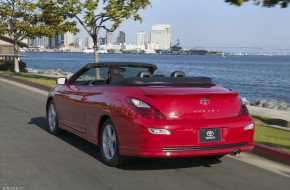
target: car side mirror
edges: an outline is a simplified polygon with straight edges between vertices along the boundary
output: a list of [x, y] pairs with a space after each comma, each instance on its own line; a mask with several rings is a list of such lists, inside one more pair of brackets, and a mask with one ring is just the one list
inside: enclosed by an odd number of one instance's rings
[[67, 84], [67, 78], [63, 77], [57, 79], [57, 84], [59, 85], [63, 85]]

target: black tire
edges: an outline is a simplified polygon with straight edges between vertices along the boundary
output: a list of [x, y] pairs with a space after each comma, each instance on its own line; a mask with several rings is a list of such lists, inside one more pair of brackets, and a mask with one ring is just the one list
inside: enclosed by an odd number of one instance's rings
[[55, 104], [53, 100], [51, 100], [48, 105], [47, 116], [49, 128], [49, 132], [54, 135], [57, 135], [62, 133], [63, 131], [60, 127], [59, 129], [58, 121], [57, 112]]
[[119, 154], [119, 144], [117, 135], [116, 130], [112, 121], [110, 120], [112, 119], [108, 119], [103, 123], [100, 137], [100, 144], [101, 156], [105, 164], [112, 167], [116, 167], [121, 166], [124, 162], [124, 157]]

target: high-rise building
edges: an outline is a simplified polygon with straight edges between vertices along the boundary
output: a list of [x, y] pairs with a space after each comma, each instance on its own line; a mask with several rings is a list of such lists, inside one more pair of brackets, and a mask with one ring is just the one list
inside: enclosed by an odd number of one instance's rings
[[34, 47], [35, 47], [49, 48], [49, 38], [45, 36], [39, 36], [41, 37], [37, 37], [33, 39], [28, 39], [28, 45]]
[[74, 44], [76, 48], [83, 48], [82, 38], [78, 36], [78, 37], [75, 38], [75, 40]]
[[106, 43], [106, 38], [104, 38], [100, 37], [99, 40], [98, 45], [105, 45]]
[[64, 33], [66, 34], [59, 34], [55, 36], [55, 44], [54, 44], [56, 48], [67, 48], [69, 46], [74, 46], [75, 38], [74, 40], [74, 35], [72, 33], [68, 32]]
[[30, 47], [34, 46], [34, 39], [28, 38], [28, 46]]
[[64, 35], [64, 46], [66, 47], [70, 46], [74, 46], [74, 35], [70, 32], [66, 32]]
[[119, 31], [119, 34], [117, 38], [117, 44], [124, 44], [125, 42], [125, 33], [123, 31]]
[[56, 48], [60, 48], [64, 46], [65, 42], [64, 44], [64, 34], [58, 34], [57, 36], [56, 34], [55, 40], [55, 44]]
[[146, 41], [146, 33], [142, 31], [140, 33], [139, 31], [136, 35], [136, 44], [139, 45], [144, 45]]
[[93, 48], [94, 45], [93, 40], [91, 36], [88, 36], [87, 38], [86, 36], [85, 47], [89, 49]]
[[56, 38], [50, 38], [49, 41], [49, 48], [53, 49], [56, 48]]
[[158, 25], [153, 25], [151, 31], [150, 41], [158, 44], [159, 49], [163, 49], [166, 50], [166, 49], [170, 49], [171, 31], [170, 25], [156, 24]]
[[113, 37], [113, 33], [111, 32], [106, 31], [106, 44], [108, 45], [109, 44], [113, 44], [113, 40], [112, 42]]
[[[40, 36], [38, 37], [37, 37], [33, 39], [28, 39], [28, 42], [29, 46], [37, 47], [48, 48], [49, 48], [49, 38], [45, 36]], [[36, 24], [36, 27], [39, 27], [43, 25], [44, 24], [40, 22]]]

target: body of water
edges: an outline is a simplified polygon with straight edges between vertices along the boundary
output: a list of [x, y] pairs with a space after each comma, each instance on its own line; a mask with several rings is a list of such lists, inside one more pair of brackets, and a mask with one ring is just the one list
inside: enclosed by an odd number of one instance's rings
[[[215, 84], [240, 92], [240, 95], [245, 97], [251, 101], [259, 99], [273, 99], [282, 102], [290, 103], [290, 56], [229, 56], [225, 57], [219, 56], [204, 56], [182, 55], [157, 55], [111, 54], [100, 54], [100, 61], [137, 62], [153, 63], [157, 65], [158, 69], [157, 72], [165, 74], [167, 77], [172, 72], [178, 70], [184, 71], [187, 76], [207, 76], [212, 77]], [[22, 58], [29, 68], [46, 70], [47, 69], [60, 69], [66, 71], [75, 72], [85, 64], [93, 62], [93, 54], [75, 53], [36, 53], [26, 52]]]

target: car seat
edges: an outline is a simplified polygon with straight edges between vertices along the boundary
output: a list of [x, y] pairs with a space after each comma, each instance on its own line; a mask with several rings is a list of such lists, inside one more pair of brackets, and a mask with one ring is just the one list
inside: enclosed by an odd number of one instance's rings
[[175, 71], [171, 73], [171, 77], [185, 77], [185, 73], [182, 71]]
[[138, 77], [143, 77], [141, 78], [146, 77], [150, 77], [153, 75], [148, 71], [142, 71], [138, 73], [137, 76]]

